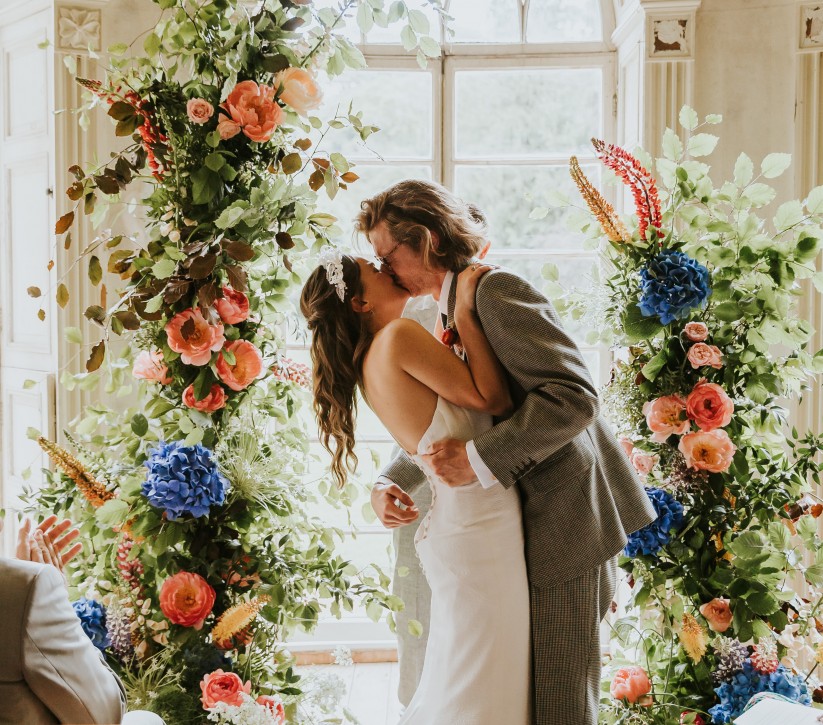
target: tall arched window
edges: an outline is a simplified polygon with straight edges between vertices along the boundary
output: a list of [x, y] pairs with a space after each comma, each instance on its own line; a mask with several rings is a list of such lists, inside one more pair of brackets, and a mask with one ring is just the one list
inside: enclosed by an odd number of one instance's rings
[[[347, 237], [361, 200], [399, 180], [416, 177], [437, 180], [487, 212], [493, 245], [487, 259], [519, 272], [541, 289], [548, 284], [542, 273], [547, 262], [557, 265], [561, 283], [581, 285], [589, 274], [595, 256], [567, 226], [570, 211], [554, 209], [541, 219], [530, 219], [530, 211], [554, 190], [572, 197], [574, 192], [568, 171], [568, 157], [576, 153], [588, 176], [597, 184], [601, 176], [588, 139], [613, 136], [614, 56], [608, 42], [613, 26], [611, 0], [451, 0], [445, 3], [453, 34], [446, 33], [438, 15], [422, 0], [413, 0], [442, 44], [443, 56], [423, 69], [398, 40], [397, 26], [386, 29], [374, 25], [365, 36], [351, 17], [344, 30], [360, 45], [369, 67], [340, 77], [326, 87], [322, 117], [352, 100], [366, 122], [382, 129], [363, 143], [352, 133], [341, 148], [361, 178], [323, 206], [338, 217]], [[374, 560], [389, 565], [390, 534], [378, 523], [361, 517], [368, 499], [349, 509], [359, 532], [346, 545], [347, 553], [358, 563]], [[363, 481], [371, 483], [393, 447], [387, 433], [363, 403], [357, 427]], [[362, 611], [336, 623], [321, 624], [315, 640], [359, 642], [392, 639], [386, 628], [374, 626]], [[596, 380], [604, 383], [608, 368], [605, 351], [586, 343], [582, 330], [570, 327]], [[348, 512], [323, 509], [319, 514], [349, 530]], [[291, 355], [307, 360], [306, 348], [297, 344]]]

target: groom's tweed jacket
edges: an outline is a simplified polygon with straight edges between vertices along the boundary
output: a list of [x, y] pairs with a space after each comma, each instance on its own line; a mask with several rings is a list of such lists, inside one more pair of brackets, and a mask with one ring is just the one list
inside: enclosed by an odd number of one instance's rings
[[[551, 586], [571, 579], [602, 564], [622, 550], [629, 534], [655, 520], [655, 512], [627, 457], [599, 412], [597, 393], [578, 348], [562, 328], [550, 303], [525, 280], [506, 270], [498, 269], [488, 272], [479, 282], [476, 299], [478, 317], [495, 353], [506, 370], [515, 406], [514, 413], [474, 440], [479, 456], [505, 487], [517, 484], [522, 499], [527, 563], [532, 587]], [[406, 490], [413, 489], [423, 476], [417, 466], [402, 452], [381, 473]], [[449, 324], [453, 323], [456, 275], [449, 296]]]

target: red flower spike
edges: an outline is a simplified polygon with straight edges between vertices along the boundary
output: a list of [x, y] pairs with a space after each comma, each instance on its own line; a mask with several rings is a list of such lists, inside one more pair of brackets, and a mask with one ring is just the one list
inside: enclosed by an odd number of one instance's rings
[[592, 139], [593, 146], [600, 160], [618, 176], [630, 189], [634, 199], [639, 225], [639, 232], [641, 239], [645, 239], [648, 226], [654, 227], [662, 237], [662, 216], [655, 179], [648, 170], [643, 167], [635, 157], [620, 147], [597, 139]]

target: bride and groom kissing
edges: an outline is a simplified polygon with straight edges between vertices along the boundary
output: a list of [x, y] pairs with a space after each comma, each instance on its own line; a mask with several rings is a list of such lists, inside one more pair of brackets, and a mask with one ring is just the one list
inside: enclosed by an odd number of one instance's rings
[[[392, 529], [413, 523], [420, 515], [409, 493], [428, 480], [432, 502], [415, 535], [416, 550], [431, 591], [431, 619], [419, 686], [399, 721], [404, 725], [582, 725], [597, 722], [601, 663], [599, 627], [612, 602], [617, 580], [616, 558], [630, 534], [654, 520], [656, 514], [636, 474], [599, 411], [597, 392], [581, 355], [544, 296], [517, 274], [475, 261], [488, 242], [483, 214], [435, 182], [405, 180], [363, 202], [355, 225], [371, 244], [380, 267], [363, 258], [328, 253], [304, 286], [300, 306], [312, 333], [313, 393], [321, 440], [332, 454], [332, 474], [341, 487], [355, 464], [355, 396], [358, 389], [401, 448], [372, 490], [372, 505], [383, 524]], [[401, 316], [410, 297], [433, 295], [441, 313], [433, 331]]]

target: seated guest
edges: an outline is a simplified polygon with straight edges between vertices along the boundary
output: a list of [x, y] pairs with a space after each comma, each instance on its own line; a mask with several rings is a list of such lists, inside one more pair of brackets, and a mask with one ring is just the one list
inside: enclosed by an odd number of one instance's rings
[[0, 634], [0, 723], [35, 725], [59, 723], [120, 723], [125, 711], [125, 692], [119, 679], [105, 662], [102, 654], [87, 637], [68, 598], [63, 571], [65, 564], [80, 551], [80, 544], [71, 544], [79, 534], [67, 520], [55, 525], [57, 517], [50, 516], [32, 532], [30, 522], [26, 521], [20, 532], [16, 559], [0, 558], [0, 610], [3, 619]]

